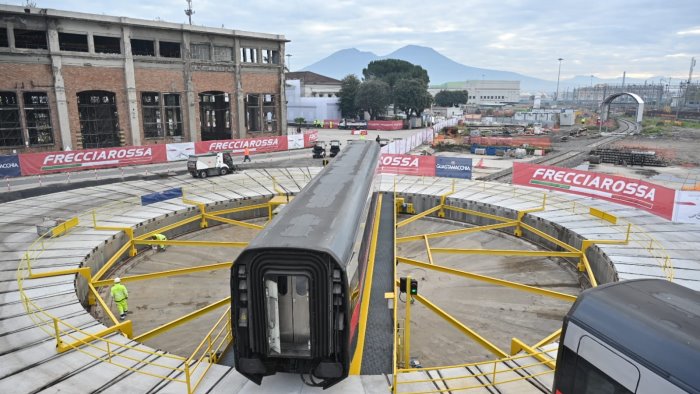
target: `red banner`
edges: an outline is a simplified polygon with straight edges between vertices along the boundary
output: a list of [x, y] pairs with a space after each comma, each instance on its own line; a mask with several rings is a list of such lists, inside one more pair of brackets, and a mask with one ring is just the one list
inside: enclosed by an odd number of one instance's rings
[[312, 147], [318, 139], [318, 131], [313, 131], [304, 133], [304, 146], [305, 148]]
[[277, 136], [273, 137], [265, 137], [248, 139], [226, 140], [219, 140], [195, 142], [195, 154], [223, 151], [229, 151], [234, 154], [238, 153], [243, 154], [245, 148], [249, 149], [251, 154], [255, 154], [279, 151], [283, 151], [288, 149], [288, 142], [286, 136]]
[[101, 168], [161, 163], [167, 161], [166, 145], [135, 146], [67, 151], [21, 154], [19, 156], [22, 175], [31, 175]]
[[383, 154], [380, 159], [379, 167], [379, 171], [383, 173], [422, 176], [435, 176], [436, 158], [433, 156], [421, 156], [394, 154]]
[[367, 129], [376, 130], [399, 130], [403, 129], [403, 121], [400, 120], [396, 121], [388, 121], [370, 120], [368, 122]]
[[642, 209], [669, 220], [672, 220], [675, 197], [675, 190], [644, 181], [605, 174], [558, 167], [543, 166], [532, 164], [515, 162], [513, 166], [513, 184], [535, 187], [588, 196]]

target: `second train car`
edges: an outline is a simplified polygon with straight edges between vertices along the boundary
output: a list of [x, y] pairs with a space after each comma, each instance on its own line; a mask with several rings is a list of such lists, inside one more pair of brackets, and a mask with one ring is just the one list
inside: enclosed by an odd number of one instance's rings
[[347, 377], [356, 341], [361, 289], [366, 270], [372, 226], [377, 205], [374, 184], [379, 154], [378, 143], [359, 141], [351, 143], [290, 202], [241, 253], [231, 269], [232, 322], [234, 341], [233, 346], [235, 369], [259, 385], [265, 376], [281, 372], [300, 373], [307, 384], [327, 388]]

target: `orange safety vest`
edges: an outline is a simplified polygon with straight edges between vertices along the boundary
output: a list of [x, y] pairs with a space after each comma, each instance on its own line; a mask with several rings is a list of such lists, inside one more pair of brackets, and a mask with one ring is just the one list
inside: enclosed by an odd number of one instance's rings
[[244, 149], [244, 154], [245, 156], [249, 156], [249, 149], [247, 148]]

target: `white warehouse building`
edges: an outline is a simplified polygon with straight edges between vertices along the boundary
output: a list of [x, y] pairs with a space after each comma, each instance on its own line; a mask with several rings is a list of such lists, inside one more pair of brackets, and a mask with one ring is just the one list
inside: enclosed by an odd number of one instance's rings
[[463, 82], [462, 86], [457, 86], [457, 83], [450, 83], [450, 88], [443, 89], [439, 88], [434, 88], [428, 89], [433, 96], [441, 90], [467, 90], [469, 98], [468, 105], [479, 105], [490, 106], [519, 103], [520, 97], [520, 81], [492, 80], [468, 80]]

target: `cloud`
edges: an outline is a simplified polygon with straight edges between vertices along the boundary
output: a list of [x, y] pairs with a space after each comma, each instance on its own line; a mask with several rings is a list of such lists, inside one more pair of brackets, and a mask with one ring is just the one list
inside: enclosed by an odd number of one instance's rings
[[[354, 48], [384, 56], [404, 45], [413, 44], [432, 47], [456, 61], [470, 66], [511, 71], [556, 81], [558, 63], [556, 59], [562, 56], [562, 78], [578, 75], [622, 75], [622, 71], [643, 75], [687, 75], [689, 57], [700, 55], [700, 28], [697, 17], [700, 13], [700, 0], [676, 0], [669, 2], [654, 0], [608, 0], [604, 2], [584, 2], [577, 0], [540, 1], [506, 0], [472, 0], [468, 2], [434, 2], [429, 4], [422, 0], [406, 0], [397, 3], [384, 0], [259, 0], [248, 2], [222, 2], [218, 0], [195, 0], [193, 22], [200, 25], [283, 35], [288, 39], [287, 52], [292, 54], [293, 69], [305, 67], [341, 49]], [[138, 18], [152, 20], [156, 18], [177, 23], [185, 22], [184, 1], [152, 0], [148, 2], [128, 0], [110, 2], [86, 0], [40, 0], [39, 5], [64, 10]], [[11, 0], [11, 4], [22, 5], [23, 0]], [[616, 10], [624, 10], [624, 16]]]

